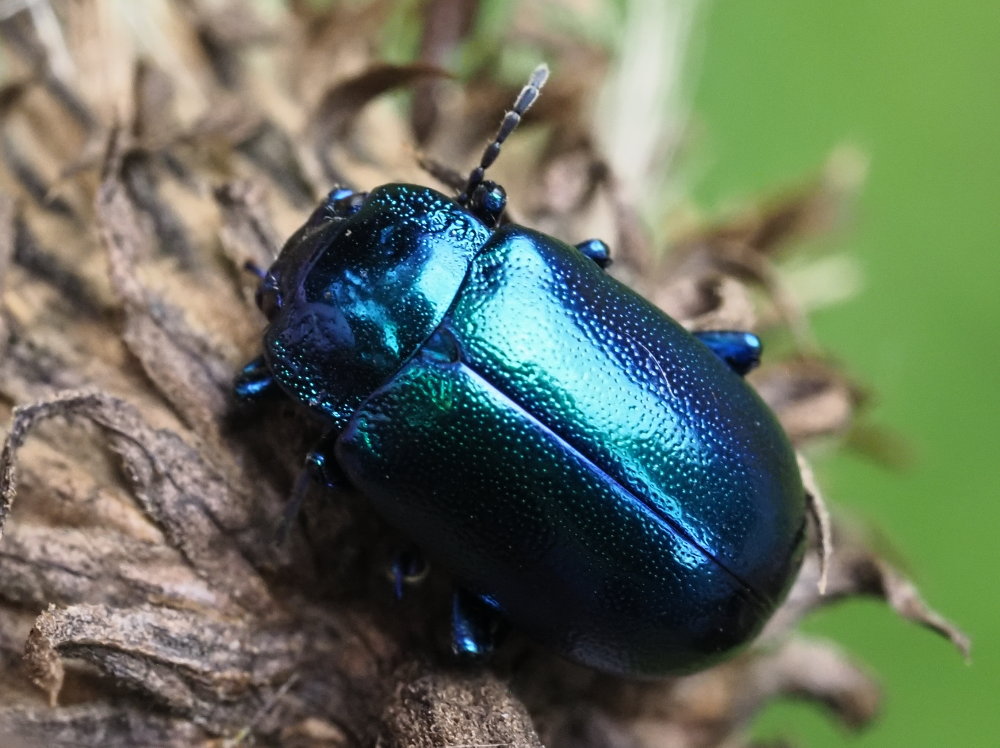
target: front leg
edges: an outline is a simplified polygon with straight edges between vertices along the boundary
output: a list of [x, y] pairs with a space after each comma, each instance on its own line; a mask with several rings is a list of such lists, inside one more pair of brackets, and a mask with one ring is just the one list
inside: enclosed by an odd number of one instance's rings
[[404, 586], [418, 584], [428, 576], [429, 567], [420, 550], [415, 546], [399, 552], [394, 557], [390, 567], [390, 578], [393, 584], [393, 590], [397, 600], [402, 600], [404, 592]]
[[303, 465], [294, 484], [276, 532], [276, 541], [283, 542], [287, 535], [290, 525], [299, 515], [306, 494], [311, 483], [318, 483], [328, 489], [334, 489], [348, 484], [346, 478], [336, 462], [334, 455], [334, 447], [339, 433], [331, 430], [324, 434], [311, 451], [307, 454]]
[[452, 595], [452, 649], [455, 654], [463, 659], [478, 660], [486, 658], [491, 654], [506, 632], [507, 623], [496, 608], [481, 597], [459, 588]]
[[235, 379], [233, 389], [238, 399], [249, 402], [262, 399], [278, 391], [278, 386], [263, 356], [258, 356], [243, 367]]

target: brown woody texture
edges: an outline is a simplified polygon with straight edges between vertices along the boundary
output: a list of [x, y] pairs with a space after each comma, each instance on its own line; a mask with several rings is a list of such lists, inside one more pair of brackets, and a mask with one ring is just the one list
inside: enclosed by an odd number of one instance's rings
[[[968, 647], [961, 634], [927, 608], [909, 582], [868, 548], [861, 533], [834, 524], [824, 596], [820, 594], [819, 532], [788, 601], [755, 645], [732, 661], [690, 676], [643, 684], [600, 675], [555, 659], [515, 638], [489, 666], [460, 667], [447, 656], [447, 576], [435, 568], [426, 583], [397, 603], [385, 572], [402, 543], [356, 495], [310, 490], [302, 518], [282, 545], [273, 541], [283, 507], [317, 427], [290, 401], [240, 407], [230, 395], [232, 375], [257, 350], [262, 326], [245, 262], [267, 266], [288, 234], [335, 182], [365, 188], [399, 178], [444, 187], [469, 166], [518, 87], [496, 75], [497, 41], [461, 86], [440, 67], [476, 27], [476, 3], [439, 0], [422, 4], [410, 20], [422, 28], [417, 61], [403, 66], [379, 62], [380, 35], [393, 13], [393, 3], [287, 3], [264, 14], [250, 1], [122, 4], [79, 0], [58, 5], [58, 14], [22, 12], [0, 21], [6, 75], [0, 85], [0, 402], [6, 426], [0, 470], [0, 738], [4, 745], [135, 745], [250, 744], [302, 746], [736, 746], [746, 744], [746, 725], [767, 702], [784, 697], [811, 699], [849, 727], [862, 727], [876, 712], [880, 695], [870, 676], [831, 644], [794, 633], [808, 611], [853, 595], [879, 596], [898, 613]], [[510, 191], [515, 218], [573, 241], [606, 235], [617, 259], [614, 270], [691, 328], [790, 329], [789, 353], [752, 376], [798, 446], [850, 430], [863, 395], [809, 340], [807, 321], [775, 274], [774, 256], [789, 240], [832, 224], [844, 197], [834, 169], [790, 195], [675, 241], [668, 255], [653, 250], [587, 128], [586, 107], [609, 63], [606, 50], [539, 30], [528, 13], [504, 33], [541, 49], [558, 72], [496, 170]], [[415, 92], [408, 116], [382, 94], [399, 89]]]

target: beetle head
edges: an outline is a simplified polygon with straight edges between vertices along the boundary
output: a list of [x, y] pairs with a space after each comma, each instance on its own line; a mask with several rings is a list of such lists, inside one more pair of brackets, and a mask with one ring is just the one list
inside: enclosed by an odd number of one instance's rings
[[474, 255], [490, 236], [490, 228], [454, 201], [429, 188], [390, 183], [366, 195], [336, 189], [290, 239], [262, 281], [258, 296], [260, 307], [271, 320], [265, 336], [265, 358], [278, 383], [294, 397], [337, 421], [347, 418], [364, 398], [391, 377], [438, 325], [458, 291]]

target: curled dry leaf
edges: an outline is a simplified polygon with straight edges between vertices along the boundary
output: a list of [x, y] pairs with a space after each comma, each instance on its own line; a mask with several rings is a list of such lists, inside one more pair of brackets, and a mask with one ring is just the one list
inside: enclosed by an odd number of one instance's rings
[[203, 736], [203, 730], [185, 719], [161, 714], [152, 714], [140, 699], [120, 698], [115, 704], [77, 705], [53, 709], [47, 707], [16, 707], [6, 710], [0, 729], [0, 735], [9, 740], [8, 745], [32, 747], [38, 745], [106, 746], [110, 748], [131, 748], [138, 745], [162, 746], [167, 745], [195, 745]]
[[791, 630], [809, 611], [854, 597], [865, 596], [882, 599], [901, 616], [930, 629], [951, 642], [967, 658], [971, 649], [971, 642], [963, 632], [927, 605], [920, 596], [915, 586], [906, 576], [873, 550], [864, 534], [843, 524], [834, 524], [832, 543], [834, 549], [828, 571], [825, 593], [819, 591], [819, 581], [822, 573], [818, 555], [808, 556], [787, 600], [770, 622], [762, 635], [765, 639], [774, 634]]
[[[421, 36], [418, 57], [422, 63], [443, 68], [457, 47], [469, 33], [475, 20], [477, 9], [476, 5], [462, 0], [433, 0], [423, 4], [421, 11]], [[416, 142], [423, 145], [434, 132], [440, 115], [438, 96], [441, 90], [440, 82], [432, 79], [418, 81], [414, 87], [413, 103], [410, 112], [410, 122]]]
[[[861, 157], [848, 148], [834, 153], [819, 179], [780, 198], [775, 198], [715, 226], [710, 226], [678, 239], [655, 273], [650, 274], [657, 286], [669, 286], [674, 278], [683, 277], [696, 281], [696, 285], [709, 289], [723, 277], [734, 278], [763, 289], [773, 308], [770, 315], [777, 320], [764, 318], [762, 326], [778, 322], [788, 328], [801, 348], [812, 351], [815, 346], [804, 312], [779, 278], [774, 265], [775, 258], [783, 248], [795, 240], [833, 227], [846, 211], [846, 205], [861, 181], [864, 171]], [[667, 293], [654, 293], [653, 297], [669, 302]], [[683, 320], [690, 316], [682, 311], [679, 316]]]
[[316, 158], [322, 164], [324, 177], [328, 184], [347, 183], [341, 172], [333, 166], [327, 155], [330, 144], [343, 140], [349, 135], [356, 117], [368, 102], [388, 91], [409, 85], [423, 78], [448, 76], [447, 72], [431, 65], [416, 63], [409, 65], [379, 64], [372, 66], [355, 76], [332, 86], [323, 96], [313, 117], [307, 137], [312, 144]]
[[764, 367], [753, 375], [753, 383], [763, 398], [775, 412], [792, 441], [798, 444], [820, 436], [842, 434], [847, 431], [857, 410], [863, 399], [859, 388], [829, 362], [813, 358], [800, 357]]
[[[819, 535], [787, 602], [753, 648], [708, 671], [655, 683], [637, 683], [588, 672], [515, 640], [490, 667], [458, 670], [446, 651], [446, 579], [437, 571], [419, 592], [397, 603], [384, 577], [391, 551], [400, 542], [356, 495], [307, 496], [303, 522], [280, 547], [272, 541], [284, 503], [317, 427], [285, 401], [241, 409], [228, 393], [233, 372], [257, 352], [261, 327], [245, 265], [266, 266], [326, 183], [314, 155], [338, 177], [365, 187], [416, 171], [413, 147], [388, 147], [403, 129], [390, 109], [369, 108], [359, 129], [359, 111], [383, 91], [441, 75], [436, 65], [470, 25], [459, 17], [440, 35], [424, 31], [425, 61], [413, 66], [385, 67], [370, 57], [390, 4], [379, 2], [323, 10], [297, 1], [266, 23], [237, 0], [209, 18], [197, 3], [147, 3], [154, 27], [174, 29], [137, 62], [130, 33], [92, 4], [59, 4], [77, 76], [60, 79], [26, 13], [0, 23], [10, 53], [11, 77], [0, 91], [0, 405], [8, 424], [0, 464], [0, 732], [4, 744], [189, 745], [223, 739], [292, 745], [740, 746], [747, 723], [768, 701], [789, 696], [814, 700], [847, 725], [861, 726], [875, 713], [879, 697], [871, 679], [833, 645], [796, 636], [795, 626], [808, 611], [842, 598], [870, 594], [967, 649], [964, 636], [923, 604], [912, 585], [856, 536], [835, 525], [826, 597], [819, 595]], [[563, 45], [547, 40], [555, 62], [592, 72], [573, 81], [555, 80], [532, 115], [539, 130], [572, 128], [572, 139], [544, 138], [509, 169], [515, 214], [540, 226], [577, 225], [583, 214], [602, 221], [594, 235], [617, 237], [618, 271], [691, 328], [773, 325], [773, 306], [757, 304], [750, 287], [762, 284], [800, 335], [806, 323], [776, 283], [772, 263], [782, 241], [823, 224], [837, 207], [824, 186], [689, 239], [666, 261], [656, 260], [579, 115], [603, 68], [603, 52], [579, 40]], [[857, 389], [827, 364], [800, 357], [762, 369], [753, 380], [798, 444], [847, 430], [858, 404]], [[492, 132], [511, 95], [510, 82], [485, 81], [477, 94], [437, 77], [441, 101], [423, 121], [429, 158], [443, 174], [464, 174], [479, 154], [467, 133]], [[118, 101], [132, 98], [126, 127], [112, 119]], [[441, 2], [426, 10], [427, 19], [453, 11], [457, 4]], [[470, 119], [446, 117], [462, 98]], [[550, 193], [521, 202], [531, 184]]]

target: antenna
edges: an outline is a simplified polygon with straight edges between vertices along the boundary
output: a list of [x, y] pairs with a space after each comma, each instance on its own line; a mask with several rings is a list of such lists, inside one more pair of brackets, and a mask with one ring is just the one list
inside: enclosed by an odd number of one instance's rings
[[537, 99], [549, 75], [548, 66], [543, 62], [535, 68], [526, 84], [522, 89], [516, 99], [511, 110], [507, 111], [493, 140], [484, 151], [479, 164], [470, 174], [465, 186], [457, 201], [460, 205], [466, 205], [470, 199], [474, 190], [482, 183], [485, 171], [496, 159], [503, 143], [519, 124], [522, 117]]

